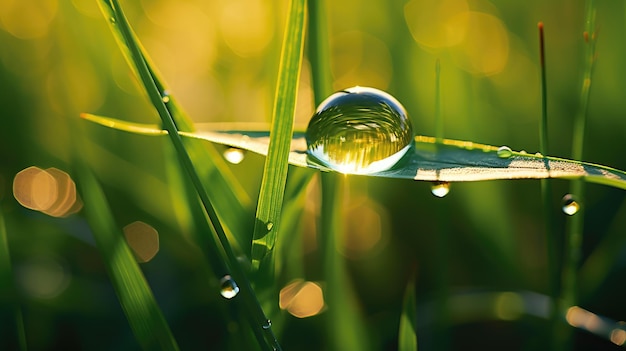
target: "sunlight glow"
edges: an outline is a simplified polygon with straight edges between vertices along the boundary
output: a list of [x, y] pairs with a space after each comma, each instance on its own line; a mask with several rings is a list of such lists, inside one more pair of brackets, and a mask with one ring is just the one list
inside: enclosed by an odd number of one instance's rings
[[319, 314], [324, 308], [324, 301], [322, 288], [316, 283], [299, 279], [290, 283], [281, 289], [279, 296], [279, 305], [281, 309], [286, 310], [295, 317], [302, 318], [310, 317]]
[[159, 238], [157, 230], [145, 223], [140, 221], [136, 221], [130, 224], [129, 224], [123, 228], [124, 235], [128, 244], [134, 252], [138, 262], [144, 263], [152, 260], [159, 250]]
[[23, 206], [30, 209], [42, 212], [54, 217], [64, 217], [77, 212], [82, 208], [82, 202], [78, 197], [75, 184], [67, 173], [56, 168], [51, 168], [44, 170], [35, 166], [31, 166], [17, 173], [13, 182], [13, 194], [16, 200]]

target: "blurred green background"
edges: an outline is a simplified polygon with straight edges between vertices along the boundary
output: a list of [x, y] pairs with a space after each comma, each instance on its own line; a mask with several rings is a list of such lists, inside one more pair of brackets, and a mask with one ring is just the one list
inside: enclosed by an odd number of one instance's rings
[[[186, 231], [188, 218], [177, 210], [175, 193], [167, 190], [166, 164], [173, 161], [166, 139], [132, 135], [89, 124], [78, 117], [82, 111], [138, 122], [157, 123], [159, 119], [124, 60], [94, 0], [4, 0], [0, 10], [0, 209], [5, 217], [14, 278], [22, 310], [29, 349], [138, 349], [112, 288], [88, 227], [80, 214], [58, 219], [20, 206], [11, 194], [14, 175], [30, 166], [55, 167], [72, 173], [72, 153], [86, 154], [105, 190], [120, 227], [140, 219], [159, 231], [160, 252], [142, 268], [182, 349], [226, 349], [236, 347], [240, 326], [218, 293], [217, 281]], [[416, 134], [435, 135], [435, 61], [441, 64], [441, 109], [447, 137], [537, 152], [541, 109], [537, 22], [545, 22], [550, 155], [570, 157], [573, 117], [578, 112], [584, 49], [584, 3], [572, 1], [361, 1], [349, 0], [327, 3], [330, 58], [334, 90], [357, 85], [381, 88], [398, 98], [409, 111]], [[438, 293], [435, 287], [444, 278], [454, 291], [495, 290], [548, 291], [545, 239], [539, 180], [501, 181], [455, 184], [444, 200], [431, 196], [428, 183], [349, 176], [345, 210], [346, 233], [339, 247], [345, 258], [358, 307], [367, 326], [372, 349], [391, 350], [397, 348], [397, 329], [403, 292], [409, 278], [415, 273], [420, 347], [437, 350], [432, 332], [433, 320], [426, 307]], [[248, 0], [219, 1], [129, 0], [121, 2], [132, 25], [174, 94], [196, 122], [270, 122], [287, 1]], [[593, 75], [584, 160], [626, 170], [626, 98], [626, 4], [618, 1], [597, 1], [597, 61]], [[626, 272], [626, 207], [622, 190], [589, 184], [586, 198], [583, 258], [606, 258], [582, 274], [583, 308], [619, 320], [626, 319], [623, 276]], [[492, 321], [486, 316], [465, 322], [455, 320], [448, 339], [451, 349], [463, 346], [490, 349], [533, 349], [542, 343], [546, 321], [533, 317], [521, 317], [513, 321]], [[286, 349], [328, 349], [322, 314], [301, 319], [286, 314], [278, 336]], [[315, 231], [319, 208], [319, 190], [313, 186], [308, 190], [299, 232], [280, 234], [303, 236], [306, 279], [323, 283]], [[255, 204], [262, 172], [263, 158], [251, 154], [231, 168]], [[304, 60], [295, 124], [303, 130], [314, 110], [310, 64]], [[554, 181], [551, 199], [555, 221], [553, 234], [562, 235], [566, 226], [559, 199], [569, 190], [568, 181]], [[17, 338], [9, 293], [3, 295], [0, 337], [11, 347]], [[610, 349], [618, 347], [581, 331], [575, 335], [577, 349]], [[434, 249], [443, 235], [447, 238], [442, 262]], [[240, 216], [253, 230], [254, 206]], [[280, 288], [290, 282], [283, 276], [274, 283]], [[589, 278], [598, 278], [598, 284], [585, 286]]]

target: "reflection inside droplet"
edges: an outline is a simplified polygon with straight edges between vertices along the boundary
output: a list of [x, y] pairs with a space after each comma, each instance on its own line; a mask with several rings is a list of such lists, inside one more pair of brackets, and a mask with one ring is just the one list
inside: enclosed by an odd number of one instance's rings
[[392, 96], [378, 89], [362, 87], [354, 87], [333, 94], [321, 103], [316, 112], [309, 123], [306, 133], [307, 149], [309, 155], [326, 166], [341, 173], [356, 174], [367, 174], [379, 172], [393, 167], [409, 149], [413, 138], [413, 133], [411, 123], [403, 106]]
[[435, 196], [440, 198], [444, 197], [449, 193], [450, 189], [450, 183], [448, 182], [434, 182], [431, 186], [431, 193]]
[[235, 297], [238, 293], [239, 292], [239, 288], [235, 281], [234, 280], [230, 275], [226, 275], [220, 279], [220, 293], [223, 297], [227, 299], [231, 299]]
[[580, 210], [580, 206], [573, 195], [571, 194], [567, 194], [563, 197], [562, 202], [562, 211], [566, 214], [570, 216], [574, 215]]

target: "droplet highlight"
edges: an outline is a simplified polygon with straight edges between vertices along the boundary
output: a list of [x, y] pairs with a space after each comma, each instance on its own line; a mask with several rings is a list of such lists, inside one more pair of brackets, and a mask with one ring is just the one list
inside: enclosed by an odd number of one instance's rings
[[238, 148], [230, 148], [226, 150], [225, 150], [223, 154], [224, 157], [229, 163], [234, 164], [239, 164], [244, 160], [245, 156], [245, 154], [243, 150]]
[[169, 91], [165, 90], [160, 94], [162, 95], [162, 99], [163, 103], [169, 103], [170, 101], [170, 95]]
[[272, 324], [271, 322], [272, 321], [268, 319], [262, 326], [263, 329], [266, 330], [270, 329]]
[[445, 197], [449, 192], [450, 190], [450, 183], [448, 182], [436, 182], [431, 185], [431, 193], [435, 196], [441, 198]]
[[266, 228], [268, 232], [272, 230], [274, 225], [272, 222], [268, 222], [266, 225]]
[[230, 275], [225, 275], [220, 281], [220, 293], [223, 297], [227, 299], [231, 299], [235, 297], [238, 293], [239, 292], [239, 288], [235, 281], [234, 280]]
[[562, 211], [567, 215], [572, 216], [576, 214], [580, 209], [580, 205], [572, 194], [567, 194], [563, 197], [562, 202]]
[[307, 152], [314, 160], [338, 172], [349, 174], [370, 174], [390, 169], [403, 157], [410, 148], [413, 138], [412, 125], [405, 109], [393, 96], [380, 90], [366, 87], [353, 87], [333, 94], [321, 103], [310, 121], [306, 132]]
[[510, 147], [506, 146], [502, 146], [498, 148], [497, 152], [497, 156], [500, 158], [505, 158], [503, 159], [509, 158], [511, 157], [513, 153]]

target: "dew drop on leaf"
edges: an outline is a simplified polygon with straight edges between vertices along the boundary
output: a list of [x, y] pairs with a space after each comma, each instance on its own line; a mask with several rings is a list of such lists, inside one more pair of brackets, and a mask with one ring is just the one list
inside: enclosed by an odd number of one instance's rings
[[227, 299], [231, 299], [237, 295], [239, 291], [239, 287], [238, 286], [234, 280], [230, 275], [224, 275], [220, 281], [220, 293], [223, 297]]
[[272, 324], [271, 322], [272, 321], [268, 319], [265, 323], [265, 324], [262, 325], [262, 328], [265, 330], [270, 329]]
[[245, 156], [244, 150], [237, 148], [228, 148], [228, 149], [224, 151], [223, 155], [226, 160], [232, 164], [238, 164], [242, 162], [244, 160]]
[[321, 103], [309, 123], [306, 133], [307, 151], [310, 156], [324, 165], [341, 173], [356, 174], [369, 174], [386, 170], [394, 166], [409, 149], [413, 138], [412, 126], [405, 109], [392, 95], [377, 89], [364, 87], [353, 87], [333, 94]]
[[115, 24], [116, 22], [115, 16], [114, 18], [113, 16], [109, 18], [109, 20], [111, 24]]
[[502, 146], [498, 148], [497, 152], [497, 156], [501, 158], [510, 158], [512, 155], [512, 149], [507, 146]]
[[569, 194], [567, 194], [563, 197], [562, 202], [562, 211], [566, 214], [570, 216], [574, 215], [580, 210], [580, 206], [573, 195]]
[[444, 197], [449, 193], [450, 189], [450, 183], [448, 182], [434, 182], [431, 186], [431, 193], [435, 196], [440, 198]]
[[168, 91], [166, 90], [164, 91], [163, 91], [161, 95], [162, 95], [162, 99], [163, 103], [167, 103], [170, 102], [170, 95]]

